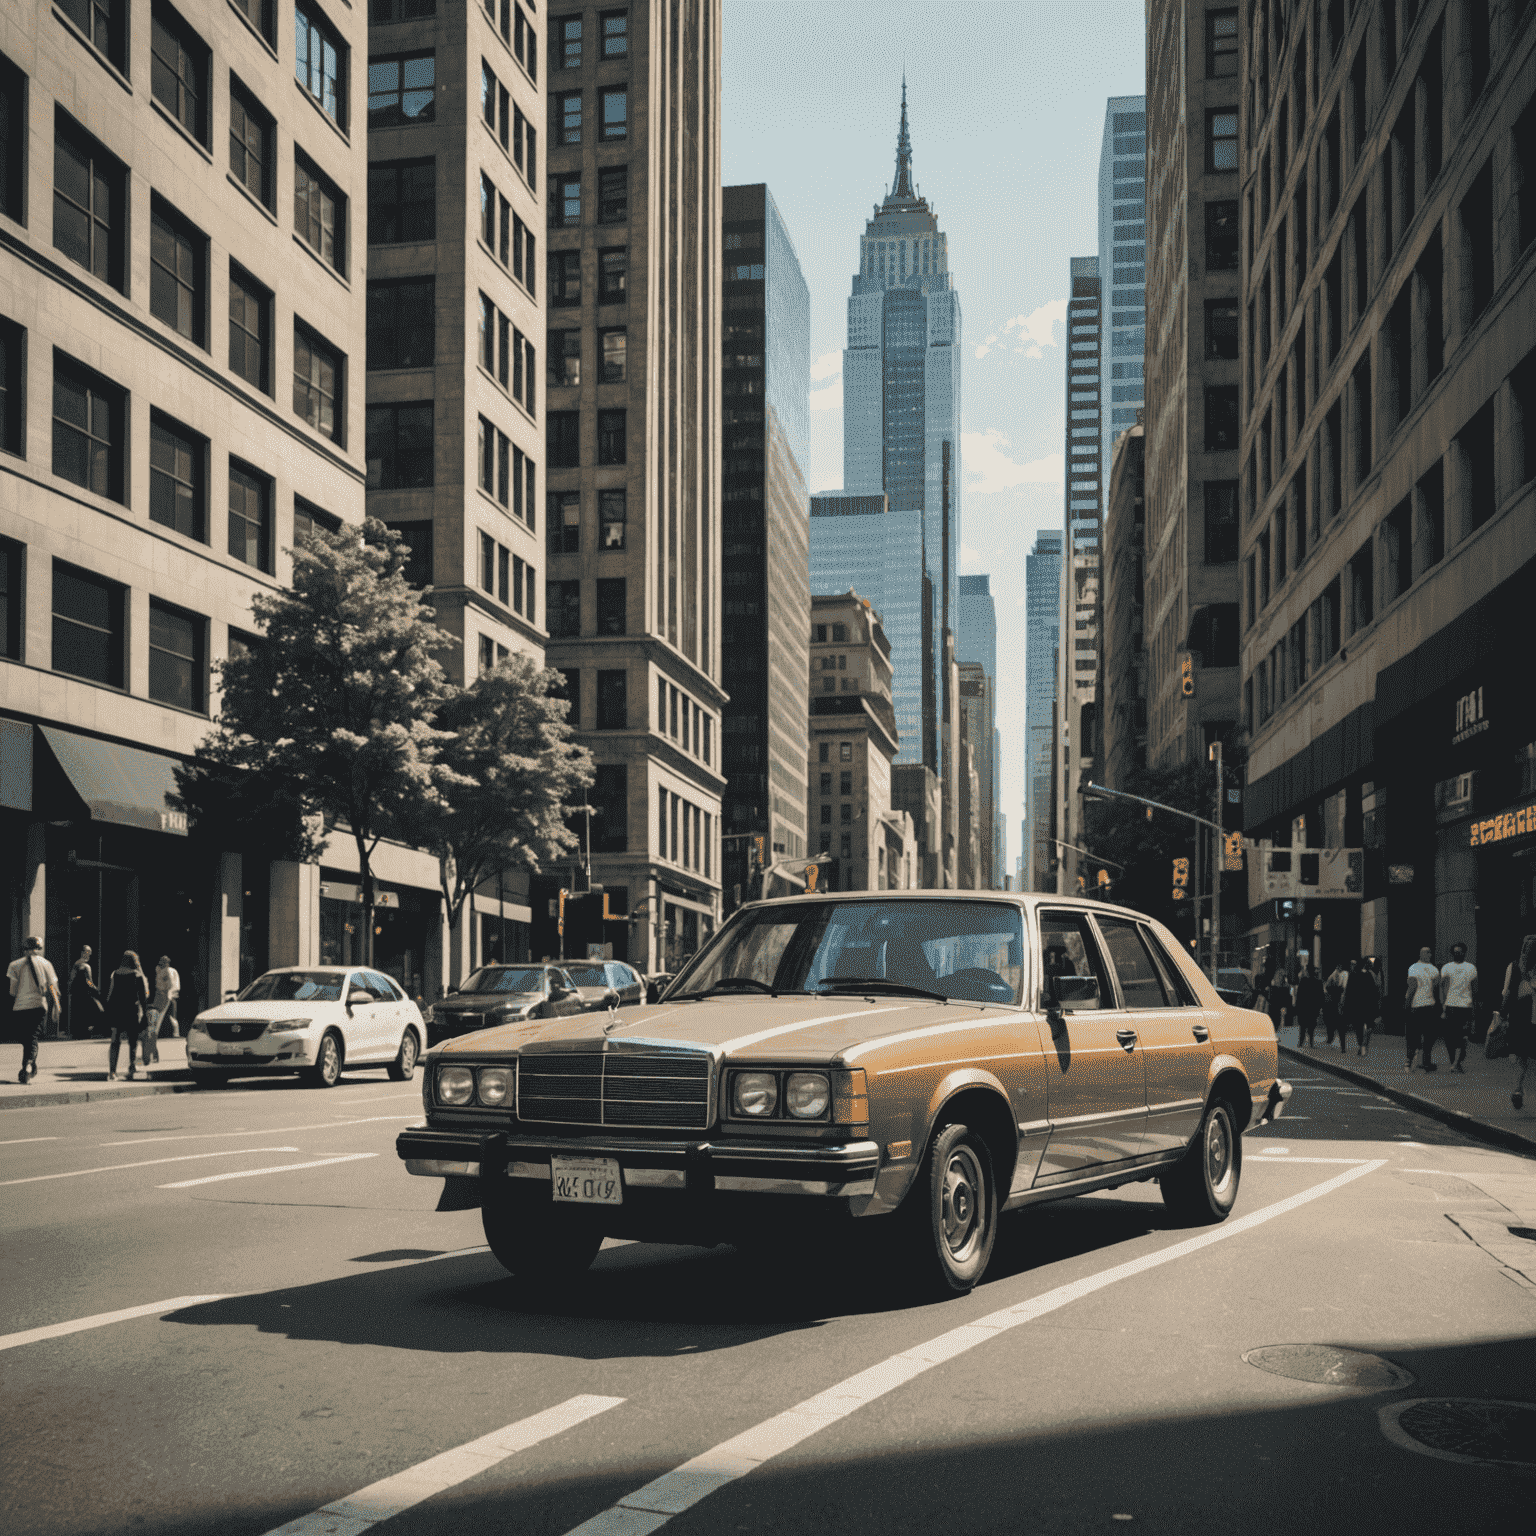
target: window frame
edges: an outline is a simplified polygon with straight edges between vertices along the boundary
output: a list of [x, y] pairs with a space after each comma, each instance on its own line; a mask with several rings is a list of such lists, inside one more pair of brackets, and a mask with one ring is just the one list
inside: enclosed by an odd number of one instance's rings
[[[435, 156], [369, 163], [368, 172], [368, 203], [366, 243], [370, 246], [436, 243], [436, 197], [437, 185]], [[399, 195], [404, 185], [406, 172], [430, 168], [431, 194], [430, 198], [406, 200]], [[405, 210], [414, 207], [426, 207], [429, 227], [424, 234], [410, 235], [405, 234], [406, 219]], [[381, 221], [391, 211], [400, 235], [395, 240], [376, 238], [375, 213], [379, 213]], [[383, 173], [391, 173], [395, 197], [390, 200], [374, 197], [374, 177]]]
[[[225, 547], [229, 556], [252, 568], [270, 575], [275, 573], [274, 483], [271, 477], [247, 462], [231, 456], [227, 466], [228, 482], [226, 500], [227, 517]], [[231, 504], [236, 484], [245, 486], [256, 498], [256, 514], [253, 518], [246, 508], [237, 509]], [[244, 528], [243, 552], [236, 548], [235, 527], [237, 518]], [[249, 559], [254, 527], [257, 559]]]
[[[629, 218], [629, 167], [627, 162], [616, 165], [597, 167], [597, 190], [596, 223], [600, 226], [615, 226], [627, 223]], [[621, 188], [622, 196], [616, 203], [613, 199], [612, 190], [616, 185]]]
[[[202, 715], [208, 712], [207, 641], [208, 622], [206, 617], [151, 595], [148, 607], [148, 663], [146, 681], [146, 697], [160, 705]], [[186, 667], [189, 702], [156, 692], [156, 655], [169, 658]], [[156, 644], [156, 615], [184, 623], [189, 633], [190, 649], [179, 653], [164, 644]]]
[[[1204, 169], [1207, 174], [1228, 174], [1238, 171], [1238, 149], [1239, 145], [1238, 126], [1239, 115], [1237, 106], [1207, 108], [1205, 116], [1205, 144]], [[1217, 118], [1230, 119], [1232, 126], [1231, 134], [1216, 134]], [[1219, 164], [1218, 146], [1230, 145], [1231, 164]]]
[[600, 466], [619, 466], [627, 463], [627, 409], [603, 407], [597, 410], [597, 442], [596, 463]]
[[[436, 88], [435, 65], [435, 48], [370, 56], [368, 60], [368, 127], [370, 131], [409, 127], [435, 122]], [[409, 85], [406, 78], [407, 66], [429, 61], [431, 65], [431, 80], [424, 109], [413, 115], [406, 111], [406, 97], [423, 94], [421, 85]], [[388, 105], [375, 106], [375, 97], [383, 99], [392, 95], [389, 91], [375, 89], [375, 69], [381, 70], [394, 65], [393, 116]]]
[[[628, 303], [628, 279], [629, 271], [627, 246], [602, 248], [598, 250], [596, 303], [600, 306], [610, 304]], [[610, 259], [617, 258], [622, 260], [622, 270]], [[613, 286], [613, 278], [617, 278], [617, 286]]]
[[[151, 521], [200, 543], [207, 544], [207, 480], [208, 444], [206, 439], [164, 413], [152, 408], [150, 414], [149, 460], [149, 500], [148, 513]], [[174, 486], [185, 486], [191, 508], [190, 527], [183, 527], [178, 514], [168, 519], [156, 514], [156, 476]], [[184, 451], [187, 458], [186, 473], [182, 475], [179, 461], [168, 469], [163, 463], [157, 464], [157, 447], [167, 445], [178, 455]]]
[[14, 320], [0, 315], [0, 450], [22, 459], [26, 458], [26, 399], [28, 340], [28, 331]]
[[[624, 551], [627, 541], [627, 490], [623, 487], [598, 489], [598, 547], [600, 552]], [[618, 517], [610, 515], [616, 507], [618, 512]]]
[[[323, 437], [341, 447], [345, 446], [346, 356], [314, 328], [295, 315], [292, 376], [294, 388], [293, 413]], [[317, 407], [314, 418], [300, 403], [301, 376], [299, 367], [301, 341], [310, 356], [311, 372], [301, 383], [307, 394], [315, 397]], [[327, 431], [323, 423], [326, 395], [321, 382], [314, 377], [314, 368], [323, 368], [328, 361], [333, 373], [333, 389], [330, 396], [331, 430]]]
[[[432, 488], [435, 481], [435, 403], [430, 400], [369, 402], [365, 409], [365, 468], [367, 490], [414, 490]], [[402, 448], [402, 414], [424, 411], [426, 415], [425, 434], [421, 444], [407, 454]], [[377, 478], [373, 469], [374, 457], [369, 450], [380, 441], [380, 435], [387, 435], [390, 452], [379, 454]], [[402, 465], [424, 465], [424, 478], [406, 478], [402, 473]], [[386, 466], [394, 466], [387, 474]]]
[[[243, 267], [231, 259], [229, 277], [230, 309], [229, 370], [246, 383], [269, 397], [274, 393], [272, 360], [273, 352], [272, 330], [274, 307], [274, 298], [271, 292]], [[234, 335], [237, 325], [243, 340], [241, 350], [243, 358], [249, 356], [250, 344], [253, 337], [257, 350], [260, 378], [256, 380], [235, 363]], [[237, 321], [233, 311], [234, 296], [239, 293], [254, 304], [260, 329], [256, 334], [247, 328], [245, 315]]]
[[[230, 149], [229, 173], [243, 189], [269, 211], [275, 212], [277, 179], [275, 157], [276, 133], [275, 119], [262, 106], [252, 92], [231, 69], [228, 82], [230, 105], [229, 129]], [[248, 179], [251, 155], [248, 132], [240, 134], [238, 152], [244, 163], [237, 171], [236, 111], [237, 107], [246, 130], [255, 127], [261, 134], [260, 189], [252, 188]]]
[[128, 7], [127, 0], [56, 0], [56, 8], [65, 18], [78, 37], [120, 74], [127, 76]]
[[[344, 276], [347, 270], [347, 196], [296, 143], [294, 159], [294, 232], [305, 246], [326, 265]], [[324, 244], [324, 211], [327, 198], [331, 205], [331, 253], [327, 254]], [[317, 195], [320, 203], [319, 222], [320, 244], [312, 236], [316, 220], [315, 202]], [[305, 206], [305, 227], [300, 229], [300, 198], [306, 194], [305, 182], [308, 188]]]
[[[295, 40], [295, 79], [299, 87], [312, 102], [344, 135], [348, 133], [349, 101], [350, 50], [343, 36], [329, 21], [314, 0], [296, 0], [294, 8]], [[311, 33], [320, 38], [319, 73], [310, 68], [312, 46], [308, 38]], [[334, 52], [336, 69], [334, 77], [325, 75], [325, 46]], [[327, 105], [327, 82], [335, 84], [332, 105]], [[308, 29], [302, 35], [305, 46], [301, 55], [299, 47], [302, 26]], [[318, 94], [311, 80], [318, 80], [320, 87]]]
[[[129, 662], [127, 636], [128, 590], [126, 586], [56, 557], [52, 561], [52, 580], [50, 592], [50, 647], [49, 670], [123, 693], [128, 691]], [[104, 676], [85, 671], [74, 671], [59, 665], [61, 623], [107, 636], [107, 665]], [[94, 623], [77, 613], [62, 612], [60, 605], [60, 576], [84, 588], [94, 588], [104, 595], [107, 610], [105, 626]]]
[[[629, 121], [629, 90], [627, 84], [602, 85], [598, 90], [599, 106], [599, 116], [597, 124], [598, 142], [604, 144], [627, 142]], [[622, 101], [623, 111], [622, 118], [611, 120], [609, 114], [609, 102], [614, 99]]]
[[[127, 462], [127, 440], [129, 421], [127, 392], [55, 348], [52, 393], [52, 473], [59, 478], [120, 505], [128, 505]], [[87, 443], [87, 477], [82, 481], [60, 470], [60, 430], [77, 434]], [[61, 379], [71, 381], [85, 392], [86, 426], [66, 419], [59, 415], [59, 387]], [[96, 456], [91, 445], [99, 445], [105, 468], [105, 490], [94, 484]], [[97, 437], [96, 401], [105, 410], [107, 437]]]
[[[550, 228], [580, 228], [582, 216], [582, 174], [578, 171], [557, 173], [549, 176], [548, 203], [548, 220]], [[570, 191], [574, 186], [574, 199]]]
[[[164, 0], [152, 0], [150, 36], [150, 96], [195, 141], [211, 149], [211, 50], [187, 20]], [[163, 93], [168, 78], [173, 84], [173, 100]], [[191, 96], [190, 122], [186, 97]], [[167, 53], [174, 47], [174, 59]]]
[[[435, 275], [419, 275], [410, 277], [368, 280], [365, 302], [366, 326], [365, 366], [367, 372], [426, 369], [434, 366], [436, 333]], [[418, 305], [425, 294], [426, 320], [409, 318], [408, 310]]]
[[[128, 284], [127, 238], [128, 200], [127, 166], [60, 107], [55, 108], [53, 197], [54, 219], [52, 246], [97, 279], [126, 295]], [[84, 160], [90, 201], [83, 205], [59, 186], [60, 145]], [[88, 231], [85, 261], [60, 241], [59, 205], [61, 201], [84, 217]], [[109, 205], [106, 217], [101, 216], [95, 193], [104, 184]]]

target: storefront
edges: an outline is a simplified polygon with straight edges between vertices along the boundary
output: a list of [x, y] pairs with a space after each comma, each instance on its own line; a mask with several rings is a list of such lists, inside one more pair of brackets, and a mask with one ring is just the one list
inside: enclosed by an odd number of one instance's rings
[[[412, 999], [426, 997], [426, 959], [440, 922], [441, 895], [408, 888], [393, 888], [376, 881], [372, 966], [396, 979]], [[321, 965], [356, 965], [364, 963], [365, 915], [357, 876], [322, 867], [319, 908]]]

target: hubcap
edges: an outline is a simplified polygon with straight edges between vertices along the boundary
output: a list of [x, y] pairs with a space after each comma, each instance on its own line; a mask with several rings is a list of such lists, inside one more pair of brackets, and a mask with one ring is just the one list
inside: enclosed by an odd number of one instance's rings
[[983, 1179], [979, 1163], [968, 1147], [958, 1147], [951, 1154], [946, 1165], [942, 1195], [942, 1225], [945, 1244], [953, 1259], [963, 1261], [980, 1239]]
[[1231, 1142], [1229, 1125], [1225, 1116], [1218, 1113], [1211, 1116], [1208, 1127], [1206, 1143], [1207, 1171], [1212, 1189], [1219, 1192], [1223, 1189], [1231, 1174]]

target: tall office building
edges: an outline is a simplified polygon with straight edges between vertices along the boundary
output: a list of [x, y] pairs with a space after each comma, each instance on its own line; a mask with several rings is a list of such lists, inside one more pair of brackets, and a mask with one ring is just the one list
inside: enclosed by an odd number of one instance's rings
[[[885, 495], [889, 513], [904, 524], [916, 513], [918, 560], [900, 567], [900, 580], [911, 588], [898, 608], [887, 599], [881, 612], [893, 649], [895, 702], [901, 741], [897, 764], [921, 762], [945, 776], [943, 741], [954, 711], [945, 691], [944, 632], [955, 623], [958, 594], [961, 319], [959, 297], [950, 284], [946, 235], [914, 183], [904, 84], [894, 179], [884, 202], [875, 207], [860, 240], [860, 261], [848, 305], [848, 345], [844, 355], [844, 494], [851, 496]], [[834, 592], [853, 586], [873, 599], [873, 591], [850, 570], [817, 578], [813, 550], [813, 591]], [[887, 588], [898, 579], [894, 571], [886, 577]]]
[[1115, 437], [1137, 422], [1137, 409], [1144, 404], [1143, 366], [1146, 332], [1145, 275], [1146, 235], [1146, 97], [1137, 96], [1108, 99], [1100, 154], [1098, 192], [1098, 247], [1102, 310], [1101, 350], [1104, 391], [1101, 437], [1102, 480], [1108, 480]]
[[1116, 441], [1105, 520], [1099, 690], [1105, 703], [1102, 718], [1102, 782], [1110, 788], [1129, 788], [1132, 774], [1147, 764], [1147, 656], [1144, 634], [1144, 427], [1136, 426], [1123, 433]]
[[999, 797], [1001, 745], [996, 725], [998, 694], [997, 682], [996, 613], [988, 575], [964, 575], [960, 577], [956, 655], [962, 667], [975, 662], [982, 670], [982, 677], [969, 679], [984, 686], [979, 700], [967, 692], [966, 681], [962, 676], [962, 712], [971, 714], [970, 733], [980, 785], [977, 818], [979, 854], [978, 882], [981, 888], [1001, 888], [1006, 871], [1002, 847], [1003, 839]]
[[[443, 664], [463, 682], [515, 652], [544, 660], [543, 547], [538, 534], [543, 489], [539, 353], [544, 337], [544, 291], [538, 277], [545, 197], [540, 22], [516, 0], [501, 5], [429, 6], [385, 0], [370, 7], [369, 44], [367, 258], [367, 511], [395, 528], [410, 546], [412, 578], [432, 588], [438, 624], [459, 642]], [[531, 916], [528, 871], [510, 866], [495, 883], [473, 896], [456, 945], [454, 975], [487, 960], [528, 959]], [[341, 909], [324, 909], [336, 936], [334, 960], [351, 960], [347, 938], [358, 930]], [[326, 190], [308, 180], [320, 227], [326, 227]]]
[[1051, 853], [1053, 791], [1054, 720], [1056, 705], [1057, 659], [1060, 642], [1061, 575], [1063, 560], [1063, 535], [1056, 531], [1037, 532], [1034, 548], [1026, 557], [1025, 736], [1025, 795], [1021, 833], [1020, 874], [1024, 889], [1054, 889], [1048, 878]]
[[[350, 851], [333, 842], [321, 867], [273, 860], [270, 827], [224, 848], [204, 834], [191, 845], [173, 774], [200, 744], [219, 705], [215, 664], [252, 641], [252, 600], [290, 582], [295, 535], [319, 522], [359, 523], [364, 515], [364, 245], [367, 24], [362, 8], [264, 7], [191, 0], [172, 8], [15, 0], [0, 9], [0, 884], [10, 952], [35, 933], [61, 976], [86, 943], [100, 956], [169, 953], [181, 974], [183, 1019], [271, 964], [319, 960], [321, 880], [346, 880]], [[418, 991], [440, 936], [424, 909], [381, 925], [378, 962]], [[380, 850], [388, 887], [432, 892], [436, 861]]]
[[[1149, 160], [1147, 306], [1154, 345], [1148, 354], [1150, 407], [1144, 436], [1146, 589], [1152, 600], [1145, 614], [1149, 698], [1145, 756], [1154, 768], [1204, 760], [1208, 743], [1231, 732], [1238, 715], [1238, 361], [1239, 315], [1237, 219], [1238, 15], [1236, 9], [1208, 9], [1200, 26], [1189, 26], [1187, 9], [1173, 0], [1157, 0], [1148, 10], [1148, 114], [1156, 155]], [[1183, 692], [1181, 665], [1187, 654], [1194, 665], [1194, 693]]]
[[564, 936], [546, 915], [553, 883], [533, 884], [533, 953], [582, 953], [600, 943], [647, 969], [673, 969], [710, 935], [719, 915], [721, 774], [720, 447], [720, 0], [633, 1], [626, 9], [593, 6], [565, 11], [550, 21], [547, 221], [548, 389], [547, 618], [549, 663], [565, 672], [580, 741], [593, 751], [598, 775], [591, 792], [591, 878], [605, 888], [610, 921], [595, 900], [568, 905]]
[[809, 294], [792, 241], [766, 185], [724, 188], [722, 539], [723, 622], [727, 637], [722, 659], [722, 682], [730, 700], [723, 712], [721, 766], [725, 776], [723, 875], [728, 910], [737, 884], [748, 890], [749, 837], [764, 836], [768, 863], [807, 853], [806, 717], [804, 683], [809, 652], [809, 522], [805, 475], [809, 450]]

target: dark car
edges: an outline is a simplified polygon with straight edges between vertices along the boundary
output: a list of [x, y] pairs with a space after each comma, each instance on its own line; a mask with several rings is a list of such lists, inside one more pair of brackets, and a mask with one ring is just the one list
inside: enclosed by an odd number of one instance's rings
[[610, 998], [617, 998], [612, 1007], [643, 1006], [647, 1000], [645, 982], [631, 967], [620, 961], [569, 962], [565, 967], [591, 1011], [606, 1010], [610, 1005]]
[[457, 988], [425, 1011], [430, 1044], [490, 1027], [531, 1019], [544, 1019], [571, 1016], [588, 1010], [575, 984], [563, 968], [551, 965], [495, 965], [478, 968]]
[[646, 1002], [653, 1004], [659, 1002], [662, 996], [674, 978], [673, 973], [660, 972], [647, 975], [644, 979], [646, 988]]
[[1245, 1009], [1255, 1006], [1255, 997], [1252, 980], [1247, 972], [1239, 968], [1218, 967], [1215, 988], [1222, 1000], [1232, 1006]]

